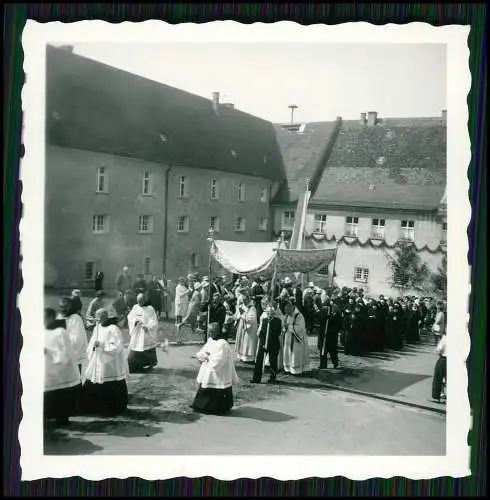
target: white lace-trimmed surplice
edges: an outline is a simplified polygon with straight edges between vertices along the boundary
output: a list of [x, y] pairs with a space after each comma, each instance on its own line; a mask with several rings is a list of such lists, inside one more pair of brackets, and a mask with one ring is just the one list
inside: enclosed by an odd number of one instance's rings
[[[127, 359], [124, 352], [124, 344], [121, 332], [116, 325], [101, 326], [97, 324], [87, 348], [88, 360], [88, 364], [83, 377], [83, 381], [87, 380], [95, 384], [103, 384], [104, 382], [119, 381], [125, 379], [129, 371], [127, 363]], [[94, 350], [95, 342], [99, 342], [99, 346]]]
[[232, 351], [228, 343], [224, 339], [214, 340], [210, 338], [203, 347], [195, 356], [202, 363], [198, 374], [197, 381], [203, 388], [226, 389], [239, 382], [234, 365]]
[[246, 311], [241, 310], [242, 305], [237, 307], [236, 318], [238, 320], [235, 346], [235, 350], [239, 359], [245, 362], [251, 362], [255, 360], [258, 340], [258, 325], [256, 309], [253, 305], [248, 306]]
[[45, 371], [44, 392], [70, 388], [76, 386], [81, 383], [79, 371], [73, 358], [70, 342], [64, 328], [57, 328], [55, 329], [45, 329]]
[[72, 314], [66, 318], [66, 332], [71, 345], [72, 353], [74, 357], [74, 361], [78, 364], [82, 364], [87, 358], [87, 336], [84, 324], [82, 318], [77, 314]]
[[137, 303], [129, 313], [128, 318], [129, 330], [130, 336], [129, 349], [138, 352], [142, 352], [156, 347], [157, 343], [158, 323], [158, 319], [152, 306], [141, 306]]

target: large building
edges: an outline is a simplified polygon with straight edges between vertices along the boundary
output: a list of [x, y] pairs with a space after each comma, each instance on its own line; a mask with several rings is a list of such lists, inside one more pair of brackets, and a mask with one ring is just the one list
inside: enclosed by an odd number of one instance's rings
[[[338, 286], [362, 287], [370, 293], [391, 295], [395, 292], [389, 264], [395, 245], [400, 242], [412, 242], [431, 271], [436, 271], [446, 251], [447, 220], [445, 207], [446, 165], [446, 112], [442, 111], [441, 118], [380, 119], [375, 112], [362, 113], [359, 121], [344, 121], [339, 117], [335, 122], [315, 123], [292, 126], [276, 126], [276, 132], [284, 160], [287, 178], [273, 200], [274, 233], [276, 237], [282, 232], [288, 237], [294, 224], [295, 210], [299, 195], [305, 190], [305, 179], [309, 178], [312, 193], [307, 215], [305, 243], [307, 248], [338, 247], [338, 254], [335, 266], [335, 281]], [[333, 265], [314, 276], [317, 281], [332, 283]]]
[[104, 271], [106, 288], [111, 288], [122, 266], [128, 265], [134, 274], [164, 274], [172, 280], [191, 271], [206, 272], [208, 267], [207, 237], [209, 229], [214, 229], [217, 238], [242, 241], [271, 241], [271, 201], [284, 177], [284, 167], [273, 124], [219, 103], [219, 95], [206, 99], [117, 69], [74, 54], [70, 48], [47, 47], [46, 122], [45, 285], [56, 287], [81, 287], [92, 284], [96, 271]]

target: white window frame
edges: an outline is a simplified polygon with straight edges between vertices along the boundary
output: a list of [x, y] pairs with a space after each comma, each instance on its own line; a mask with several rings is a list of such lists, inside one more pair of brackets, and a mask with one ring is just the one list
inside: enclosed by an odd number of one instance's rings
[[[218, 216], [210, 216], [209, 219], [208, 224], [208, 228], [210, 232], [212, 231], [215, 233], [219, 232], [220, 228], [220, 221]], [[214, 218], [214, 227], [212, 227], [212, 224]]]
[[214, 200], [218, 200], [219, 198], [219, 184], [217, 178], [213, 177], [211, 181], [210, 196], [211, 199]]
[[260, 198], [260, 202], [264, 204], [266, 204], [268, 199], [268, 188], [263, 188], [261, 189]]
[[149, 170], [145, 170], [143, 174], [142, 187], [142, 194], [145, 195], [152, 195], [153, 193], [152, 184], [152, 172]]
[[[108, 183], [109, 179], [108, 174], [108, 170], [106, 166], [101, 166], [97, 168], [96, 177], [96, 192], [99, 193], [106, 194], [109, 192], [109, 188]], [[102, 180], [103, 178], [103, 186], [101, 190], [100, 188], [101, 178]]]
[[293, 210], [284, 210], [282, 214], [282, 228], [285, 229], [291, 229], [294, 227], [295, 217], [295, 211]]
[[369, 279], [369, 268], [365, 266], [356, 266], [354, 269], [354, 274], [353, 281], [357, 283], [368, 283]]
[[408, 241], [413, 242], [415, 239], [415, 221], [413, 220], [402, 220], [400, 223], [400, 239], [403, 241]]
[[347, 216], [345, 222], [345, 235], [348, 236], [353, 237], [357, 237], [358, 235], [359, 217], [349, 216]]
[[267, 231], [269, 221], [267, 217], [259, 217], [259, 222], [258, 227], [259, 231]]
[[[237, 232], [245, 232], [246, 228], [246, 218], [244, 217], [239, 216], [235, 218], [234, 231]], [[243, 224], [239, 224], [239, 222], [243, 222]]]
[[371, 237], [372, 239], [376, 239], [383, 240], [385, 237], [385, 233], [386, 219], [376, 218], [371, 220]]
[[[182, 215], [177, 217], [176, 230], [179, 234], [189, 233], [189, 224], [190, 226], [189, 220], [189, 216], [185, 215]], [[183, 223], [183, 227], [181, 230], [180, 227], [181, 227], [180, 222], [182, 221]]]
[[148, 275], [152, 274], [151, 271], [151, 257], [149, 256], [145, 256], [143, 261], [143, 265], [144, 275]]
[[180, 176], [179, 179], [179, 198], [183, 199], [189, 197], [188, 190], [188, 177], [186, 176]]
[[237, 200], [240, 202], [245, 202], [246, 200], [246, 190], [245, 183], [241, 182], [237, 185]]
[[[153, 217], [152, 215], [148, 215], [144, 214], [146, 215], [141, 215], [139, 216], [138, 225], [138, 232], [141, 234], [149, 234], [153, 233]], [[147, 218], [146, 221], [146, 229], [145, 226], [145, 218]]]
[[447, 222], [443, 222], [442, 225], [441, 243], [444, 244], [448, 243], [447, 242]]
[[[96, 271], [96, 263], [92, 261], [88, 262], [85, 262], [85, 282], [87, 283], [91, 282], [95, 279]], [[92, 272], [90, 277], [89, 278], [87, 274], [88, 266], [91, 265], [91, 268]]]
[[[92, 216], [92, 232], [95, 234], [106, 234], [109, 232], [110, 222], [110, 216], [106, 214], [96, 214]], [[102, 225], [102, 229], [99, 229], [99, 221], [102, 220]], [[102, 217], [102, 219], [97, 218]]]
[[320, 212], [318, 212], [314, 214], [314, 231], [315, 233], [319, 233], [326, 234], [327, 224], [327, 214]]

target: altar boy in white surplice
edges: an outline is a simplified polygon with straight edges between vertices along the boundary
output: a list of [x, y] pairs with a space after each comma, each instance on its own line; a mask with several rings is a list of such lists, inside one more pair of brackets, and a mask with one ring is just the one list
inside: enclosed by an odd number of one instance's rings
[[146, 299], [144, 294], [137, 295], [137, 304], [134, 305], [128, 316], [128, 320], [130, 337], [128, 361], [130, 373], [140, 372], [146, 368], [152, 368], [158, 364], [156, 352], [158, 328], [158, 320], [155, 311]]

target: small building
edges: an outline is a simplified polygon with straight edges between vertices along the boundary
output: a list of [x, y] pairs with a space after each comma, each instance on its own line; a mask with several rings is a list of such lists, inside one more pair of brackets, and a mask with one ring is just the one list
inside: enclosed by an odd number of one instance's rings
[[[371, 294], [395, 295], [401, 291], [393, 285], [389, 262], [395, 246], [401, 242], [411, 242], [431, 271], [436, 271], [446, 251], [447, 217], [445, 206], [446, 168], [446, 116], [444, 111], [440, 118], [380, 119], [376, 113], [362, 113], [360, 121], [345, 121], [340, 118], [333, 122], [304, 124], [300, 133], [277, 126], [276, 131], [285, 165], [287, 178], [273, 200], [274, 224], [274, 238], [283, 232], [287, 235], [292, 231], [298, 197], [305, 188], [305, 177], [310, 179], [311, 196], [307, 214], [305, 242], [306, 249], [338, 246], [334, 281], [338, 286], [361, 287]], [[314, 278], [320, 284], [332, 284], [333, 270], [333, 265], [328, 269], [322, 269]]]
[[217, 238], [241, 241], [270, 241], [272, 236], [270, 200], [284, 178], [284, 168], [273, 125], [266, 121], [220, 104], [219, 92], [206, 99], [74, 54], [72, 49], [47, 47], [46, 120], [45, 285], [55, 287], [91, 287], [96, 271], [104, 271], [104, 288], [111, 289], [121, 268], [127, 264], [133, 274], [163, 275], [172, 280], [193, 271], [207, 274], [208, 262], [207, 236], [209, 229], [214, 229]]

